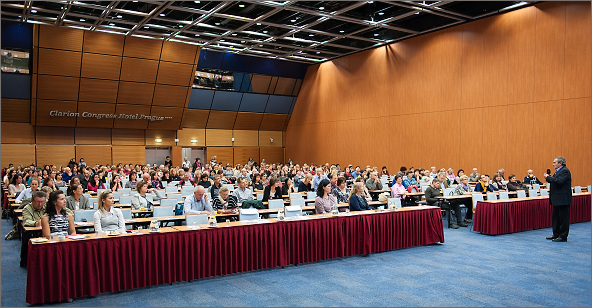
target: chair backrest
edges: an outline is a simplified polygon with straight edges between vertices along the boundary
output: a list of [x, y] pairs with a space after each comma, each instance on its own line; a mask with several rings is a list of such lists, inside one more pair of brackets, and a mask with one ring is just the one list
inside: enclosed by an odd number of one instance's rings
[[184, 185], [180, 188], [185, 189], [192, 189], [195, 187], [191, 185]]
[[484, 201], [483, 195], [481, 194], [472, 194], [473, 209], [476, 209], [478, 200], [479, 201]]
[[290, 193], [289, 196], [290, 199], [301, 198], [302, 198], [302, 194], [300, 193]]
[[[111, 188], [110, 186], [111, 178], [107, 178], [107, 179], [106, 183], [103, 184], [105, 188], [105, 189], [109, 189]], [[99, 191], [98, 193], [100, 193]]]
[[284, 207], [284, 203], [283, 199], [270, 199], [268, 205], [270, 206], [267, 208], [271, 209], [282, 208]]
[[122, 193], [120, 192], [114, 192], [112, 193], [114, 198], [115, 199], [119, 199], [122, 195]]
[[183, 196], [188, 196], [193, 194], [194, 190], [194, 188], [191, 188], [187, 189], [182, 189], [181, 194]]
[[474, 192], [476, 188], [476, 186], [470, 186], [471, 193], [472, 192]]
[[130, 196], [138, 195], [140, 193], [135, 190], [133, 191], [131, 191], [129, 195]]
[[121, 196], [119, 199], [119, 203], [122, 204], [131, 204], [131, 202], [132, 196]]
[[223, 184], [223, 186], [227, 187], [231, 193], [234, 189], [234, 184]]
[[517, 197], [520, 198], [526, 198], [526, 192], [523, 190], [518, 190], [517, 193]]
[[119, 189], [119, 192], [123, 193], [121, 194], [124, 195], [130, 195], [131, 191], [131, 188], [121, 188], [123, 189]]
[[209, 218], [208, 214], [193, 214], [189, 215], [186, 215], [186, 225], [188, 226], [192, 225], [195, 221], [198, 224], [207, 224], [208, 222], [208, 218]]
[[533, 184], [532, 187], [532, 189], [537, 190], [541, 189], [540, 188], [540, 184]]
[[444, 197], [445, 196], [449, 196], [454, 195], [454, 188], [445, 188], [443, 192]]
[[332, 196], [330, 197], [334, 200], [335, 204], [338, 204], [338, 200], [336, 196]]
[[129, 208], [122, 208], [120, 209], [122, 213], [124, 219], [131, 219], [132, 217], [131, 213], [131, 209]]
[[391, 208], [391, 206], [395, 208], [401, 208], [401, 199], [399, 198], [388, 198], [387, 201], [388, 208]]
[[502, 191], [500, 191], [499, 194], [499, 198], [500, 200], [509, 199], [509, 195], [508, 192]]
[[88, 222], [92, 222], [94, 221], [93, 216], [96, 211], [97, 210], [76, 210], [78, 211], [74, 211], [74, 221], [76, 222], [80, 222], [84, 221], [81, 219], [85, 219], [87, 223]]
[[65, 195], [67, 193], [67, 189], [69, 188], [66, 187], [59, 187], [59, 188]]
[[293, 206], [301, 206], [299, 207], [305, 206], [305, 202], [301, 195], [301, 197], [299, 198], [295, 198], [290, 200], [290, 204]]
[[592, 185], [588, 185], [587, 188], [587, 192], [590, 193], [592, 192]]
[[176, 186], [178, 183], [178, 181], [172, 181], [168, 183], [167, 186], [167, 187], [170, 186]]
[[249, 209], [241, 209], [239, 213], [239, 219], [240, 221], [251, 220], [258, 220], [259, 218], [259, 213], [257, 209], [251, 208]]
[[108, 189], [97, 189], [97, 196], [98, 196], [104, 191]]
[[530, 189], [529, 192], [529, 197], [534, 197], [538, 196], [537, 190], [533, 189]]
[[489, 192], [485, 195], [487, 196], [487, 200], [489, 201], [493, 200], [497, 200], [497, 194], [492, 192]]
[[550, 183], [546, 183], [547, 190], [548, 189], [550, 189]]
[[178, 201], [178, 199], [174, 198], [169, 198], [165, 199], [161, 199], [160, 202], [160, 206], [171, 206], [175, 207], [177, 205]]
[[176, 199], [180, 201], [184, 201], [183, 200], [182, 194], [168, 194], [167, 197], [169, 199]]
[[94, 205], [99, 203], [96, 202], [98, 202], [96, 197], [91, 197], [93, 198], [89, 198], [89, 206], [90, 204], [91, 208], [95, 209], [98, 208]]
[[257, 193], [256, 198], [257, 196], [256, 200], [263, 200], [264, 194], [262, 193]]
[[302, 210], [301, 206], [293, 205], [289, 206], [286, 206], [285, 209], [285, 217], [291, 217], [298, 216], [302, 216]]
[[424, 191], [431, 185], [426, 185], [428, 184], [425, 185], [421, 185], [420, 187], [422, 192], [426, 192]]
[[577, 193], [581, 193], [582, 191], [581, 186], [575, 186], [574, 188], [574, 192]]
[[307, 199], [315, 199], [316, 197], [316, 192], [307, 192]]
[[173, 186], [169, 186], [165, 187], [165, 193], [177, 193], [179, 191], [178, 188], [179, 187]]
[[548, 195], [548, 190], [546, 189], [540, 189], [540, 196], [548, 196], [549, 194]]
[[172, 206], [159, 206], [157, 207], [153, 207], [153, 217], [164, 217], [174, 215], [174, 211]]

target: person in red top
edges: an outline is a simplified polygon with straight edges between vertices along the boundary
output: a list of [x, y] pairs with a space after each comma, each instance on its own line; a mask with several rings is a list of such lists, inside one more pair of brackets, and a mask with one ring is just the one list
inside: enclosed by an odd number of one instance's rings
[[98, 189], [105, 189], [105, 187], [103, 183], [101, 183], [99, 176], [97, 173], [95, 173], [92, 180], [88, 182], [87, 186], [87, 190], [97, 192]]

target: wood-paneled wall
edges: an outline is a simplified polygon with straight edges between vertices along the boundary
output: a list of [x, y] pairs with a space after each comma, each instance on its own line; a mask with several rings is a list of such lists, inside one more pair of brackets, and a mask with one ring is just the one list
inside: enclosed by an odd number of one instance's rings
[[309, 67], [286, 131], [286, 156], [299, 163], [331, 163], [380, 166], [386, 165], [392, 173], [401, 166], [449, 168], [469, 170], [476, 166], [483, 173], [492, 174], [503, 167], [507, 174], [516, 173], [521, 180], [530, 168], [539, 176], [550, 167], [554, 156], [564, 156], [572, 171], [573, 185], [589, 185], [591, 172], [591, 86], [590, 2], [545, 2], [534, 6], [476, 21]]

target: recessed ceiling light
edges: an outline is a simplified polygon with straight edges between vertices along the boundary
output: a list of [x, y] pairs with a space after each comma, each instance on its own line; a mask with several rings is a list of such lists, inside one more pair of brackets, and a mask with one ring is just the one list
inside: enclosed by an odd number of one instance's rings
[[232, 33], [232, 36], [237, 36], [237, 33]]
[[293, 23], [297, 21], [296, 19], [292, 19], [291, 22], [293, 22]]
[[182, 25], [178, 25], [179, 28], [182, 28], [184, 26]]
[[261, 32], [265, 33], [269, 33], [268, 32], [267, 30], [265, 30]]
[[321, 53], [317, 51], [316, 54], [320, 54]]
[[242, 8], [246, 6], [244, 4], [240, 4], [240, 5], [238, 6]]
[[375, 32], [374, 36], [378, 36], [380, 34], [376, 33]]
[[257, 26], [258, 24], [258, 26], [262, 24], [260, 23], [256, 23]]
[[119, 18], [122, 18], [122, 15], [118, 15], [115, 17]]
[[31, 13], [37, 13], [37, 10], [31, 10]]
[[148, 26], [144, 26], [145, 29], [148, 29], [150, 27]]
[[313, 37], [315, 35], [313, 34], [309, 34], [310, 37]]
[[194, 3], [200, 3], [200, 1], [194, 1]]
[[62, 9], [63, 9], [63, 7], [59, 8]]
[[420, 14], [420, 12], [416, 12], [415, 14]]
[[324, 7], [319, 7], [319, 10], [324, 10]]
[[195, 36], [199, 36], [199, 34], [195, 34]]
[[245, 43], [245, 41], [241, 41], [241, 43]]
[[263, 47], [263, 45], [259, 45], [259, 47]]
[[162, 16], [166, 16], [165, 15], [164, 13], [162, 13], [158, 15]]
[[384, 12], [379, 12], [378, 15], [384, 15]]
[[80, 21], [83, 22], [86, 20], [82, 18], [81, 17]]
[[342, 33], [346, 32], [343, 30], [338, 31], [341, 33]]
[[220, 25], [220, 23], [218, 22], [216, 23], [214, 24], [216, 25]]
[[369, 4], [371, 4], [375, 1], [368, 1]]
[[110, 26], [114, 26], [116, 24], [112, 23], [109, 23]]

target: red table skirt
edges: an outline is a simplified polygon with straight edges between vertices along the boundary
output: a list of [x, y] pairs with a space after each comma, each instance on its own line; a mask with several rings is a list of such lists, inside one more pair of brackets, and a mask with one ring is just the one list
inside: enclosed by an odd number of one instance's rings
[[[553, 207], [549, 203], [549, 198], [542, 199], [526, 200], [511, 202], [491, 203], [478, 201], [476, 208], [473, 229], [478, 232], [493, 235], [511, 233], [531, 229], [545, 228], [552, 226], [552, 213]], [[572, 203], [570, 207], [570, 223], [582, 222], [591, 220], [591, 195], [585, 195], [573, 196]]]
[[230, 274], [361, 254], [366, 254], [409, 247], [444, 242], [443, 224], [440, 209], [428, 209], [359, 215], [344, 217], [248, 225], [238, 227], [207, 229], [193, 231], [173, 232], [65, 242], [52, 244], [29, 244], [26, 302], [30, 304], [47, 303], [107, 292], [113, 292], [156, 285]]

